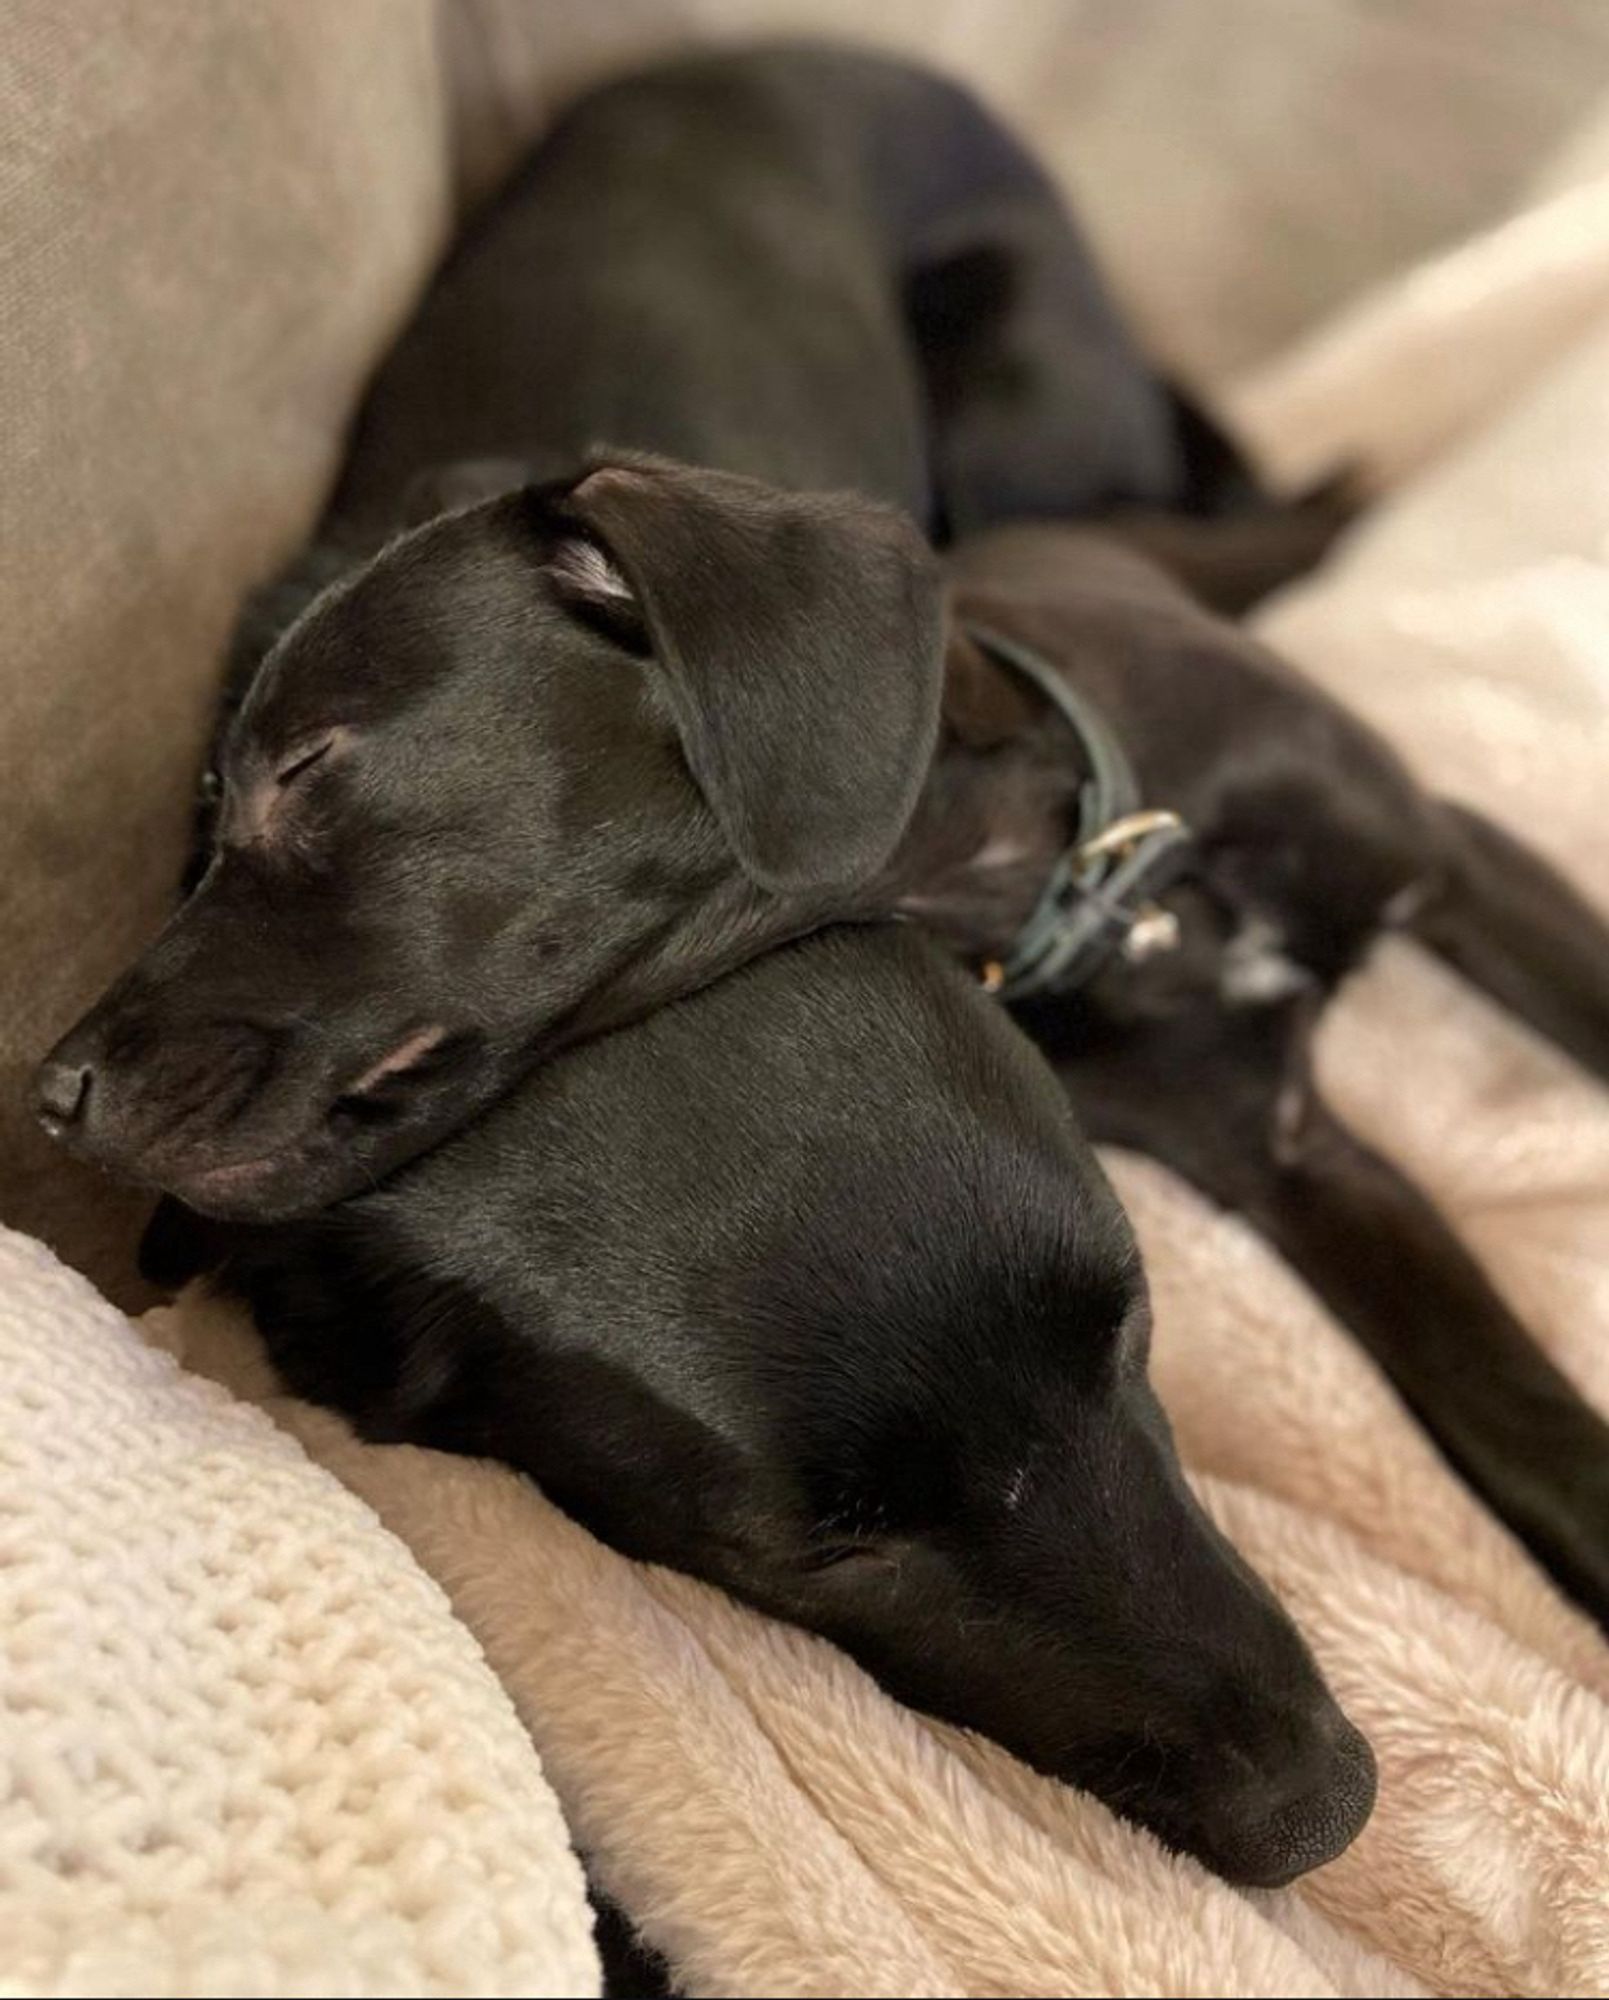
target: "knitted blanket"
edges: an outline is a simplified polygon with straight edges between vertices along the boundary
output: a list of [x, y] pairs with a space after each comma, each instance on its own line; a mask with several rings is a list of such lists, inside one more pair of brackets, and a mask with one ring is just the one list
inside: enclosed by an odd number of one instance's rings
[[0, 1891], [0, 1990], [9, 1995], [595, 1994], [598, 1977], [581, 1877], [555, 1801], [504, 1692], [435, 1586], [375, 1517], [264, 1417], [145, 1346], [127, 1320], [30, 1239], [0, 1228]]

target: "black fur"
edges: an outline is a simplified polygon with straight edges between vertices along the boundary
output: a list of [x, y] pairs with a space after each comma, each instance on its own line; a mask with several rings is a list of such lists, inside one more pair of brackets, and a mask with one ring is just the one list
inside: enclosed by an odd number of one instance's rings
[[[802, 489], [853, 488], [906, 509], [926, 526], [1135, 506], [1244, 505], [1251, 487], [1238, 456], [1140, 357], [1106, 295], [1087, 251], [1037, 163], [967, 92], [930, 72], [864, 51], [783, 45], [674, 59], [596, 90], [569, 110], [454, 252], [368, 396], [332, 508], [333, 517], [388, 532], [408, 481], [454, 459], [521, 459], [535, 479], [567, 478], [603, 441]], [[986, 294], [957, 259], [988, 260], [995, 280]]]
[[[218, 1214], [289, 1215], [360, 1188], [473, 1115], [545, 1052], [649, 1007], [831, 914], [854, 914], [911, 809], [937, 710], [936, 587], [913, 534], [868, 495], [940, 520], [994, 519], [1025, 508], [1236, 508], [1256, 497], [1232, 447], [1144, 364], [1127, 339], [1083, 247], [1036, 164], [964, 91], [918, 69], [861, 52], [787, 46], [673, 61], [595, 92], [571, 110], [455, 251], [368, 394], [322, 541], [252, 606], [237, 644], [201, 830], [216, 859], [186, 910], [105, 1002], [52, 1052], [40, 1109], [70, 1143]], [[628, 576], [630, 599], [575, 580], [598, 537]], [[942, 274], [981, 256], [996, 274], [969, 306]], [[591, 450], [597, 438], [692, 457], [701, 471]], [[452, 520], [429, 517], [520, 481], [540, 483]], [[417, 536], [367, 561], [399, 524], [423, 519]], [[450, 718], [467, 699], [477, 718], [467, 737]], [[248, 704], [246, 683], [288, 626]]]

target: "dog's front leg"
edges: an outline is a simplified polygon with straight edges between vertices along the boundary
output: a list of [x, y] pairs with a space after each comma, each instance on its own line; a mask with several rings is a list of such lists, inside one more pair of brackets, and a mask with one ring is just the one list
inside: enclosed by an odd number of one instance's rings
[[1310, 1090], [1274, 1124], [1270, 1155], [1252, 1218], [1375, 1358], [1454, 1466], [1568, 1593], [1609, 1629], [1609, 1427], [1550, 1362], [1428, 1198], [1389, 1162], [1360, 1142]]
[[1410, 930], [1465, 976], [1604, 1080], [1609, 1082], [1609, 924], [1563, 877], [1528, 847], [1477, 812], [1446, 802], [1440, 809], [1447, 836], [1447, 869], [1439, 888], [1405, 918]]
[[1058, 1064], [1094, 1137], [1146, 1151], [1254, 1223], [1376, 1360], [1454, 1467], [1572, 1597], [1609, 1629], [1609, 1426], [1553, 1366], [1431, 1201], [1396, 1168], [1346, 1129], [1313, 1090], [1305, 1059], [1306, 1020], [1297, 1010], [1272, 1010], [1257, 1023], [1224, 1019], [1215, 1036], [1198, 1017], [1181, 1036], [1162, 1032]]

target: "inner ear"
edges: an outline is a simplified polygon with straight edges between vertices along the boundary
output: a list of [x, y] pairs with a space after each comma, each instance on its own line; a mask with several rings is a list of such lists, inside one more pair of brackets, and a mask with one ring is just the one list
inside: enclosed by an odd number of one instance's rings
[[641, 606], [624, 574], [599, 542], [583, 534], [565, 533], [555, 543], [545, 564], [555, 595], [563, 606], [587, 625], [635, 653], [648, 654], [650, 645], [646, 621]]
[[577, 536], [564, 539], [554, 549], [549, 566], [556, 586], [563, 595], [592, 602], [631, 601], [634, 595], [624, 575], [600, 544], [589, 538]]

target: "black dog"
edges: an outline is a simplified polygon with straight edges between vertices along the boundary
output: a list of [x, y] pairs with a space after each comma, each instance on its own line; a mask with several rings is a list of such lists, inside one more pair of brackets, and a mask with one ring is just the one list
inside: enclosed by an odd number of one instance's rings
[[[203, 1250], [248, 1299], [291, 1386], [348, 1412], [366, 1433], [507, 1458], [618, 1547], [690, 1570], [841, 1641], [895, 1691], [1080, 1782], [1240, 1880], [1280, 1880], [1345, 1846], [1369, 1811], [1372, 1767], [1281, 1613], [1189, 1501], [1143, 1373], [1145, 1305], [1131, 1238], [1058, 1090], [994, 1006], [909, 935], [833, 933], [711, 979], [854, 896], [814, 879], [818, 849], [851, 881], [886, 867], [933, 754], [942, 654], [937, 573], [913, 532], [866, 502], [795, 500], [742, 480], [637, 462], [593, 474], [568, 495], [515, 495], [431, 524], [325, 595], [269, 657], [232, 731], [218, 850], [197, 893], [89, 1028], [105, 1053], [74, 1127], [216, 1215], [312, 1209], [307, 1183], [376, 1164], [463, 1089], [501, 1102], [375, 1189], [302, 1222], [224, 1231]], [[730, 611], [695, 586], [726, 548], [778, 551], [747, 583], [769, 671], [753, 674]], [[335, 1106], [316, 1062], [362, 1027], [361, 991], [417, 1015], [388, 1025]], [[653, 644], [600, 545], [577, 537], [580, 509], [633, 546], [654, 605]], [[465, 1008], [525, 1006], [529, 1034], [500, 1043]], [[289, 1112], [291, 1149], [245, 1159]], [[193, 1228], [151, 1251], [195, 1261]]]
[[1054, 1083], [1000, 1010], [909, 927], [832, 930], [778, 950], [641, 1022], [543, 1065], [472, 1126], [367, 1193], [302, 1222], [231, 1231], [222, 1282], [247, 1298], [290, 1387], [351, 1414], [365, 1435], [496, 1457], [530, 1473], [571, 1514], [627, 1554], [688, 1570], [842, 1645], [901, 1699], [988, 1734], [1044, 1771], [1079, 1784], [1237, 1882], [1278, 1883], [1333, 1856], [1359, 1831], [1373, 1800], [1373, 1765], [1283, 1612], [1192, 1500], [1145, 1372], [1149, 1310], [1129, 1229]]
[[[573, 109], [454, 254], [367, 397], [323, 542], [245, 623], [227, 706], [238, 704], [267, 648], [325, 584], [360, 564], [398, 525], [539, 475], [547, 494], [386, 557], [385, 581], [309, 624], [234, 754], [229, 858], [130, 980], [57, 1052], [42, 1085], [43, 1114], [85, 1148], [219, 1213], [286, 1214], [350, 1193], [468, 1119], [550, 1048], [636, 1014], [828, 916], [851, 909], [897, 839], [926, 770], [937, 704], [936, 605], [912, 536], [862, 497], [793, 497], [775, 489], [835, 486], [902, 504], [934, 525], [1034, 510], [1254, 506], [1233, 452], [1155, 378], [1129, 344], [1069, 223], [1033, 162], [963, 91], [906, 65], [830, 49], [776, 48], [673, 62], [600, 91]], [[598, 536], [642, 546], [662, 671], [621, 670], [642, 632], [590, 550]], [[287, 899], [273, 879], [337, 787], [364, 805], [363, 825]], [[597, 436], [764, 476], [768, 490], [661, 465], [578, 476]], [[450, 710], [480, 687], [473, 741], [453, 741]], [[746, 660], [763, 634], [766, 674]]]

